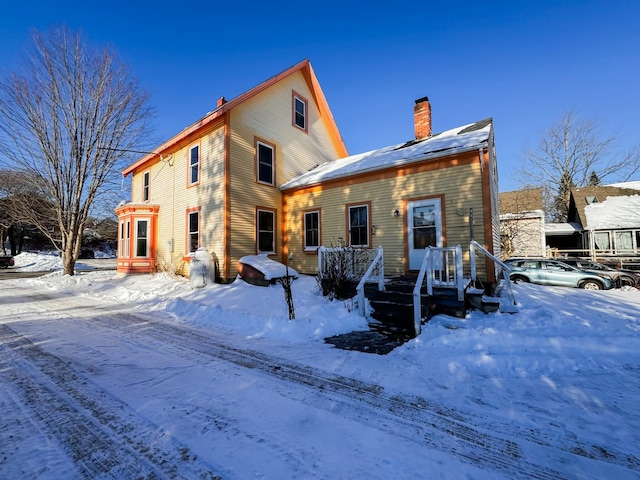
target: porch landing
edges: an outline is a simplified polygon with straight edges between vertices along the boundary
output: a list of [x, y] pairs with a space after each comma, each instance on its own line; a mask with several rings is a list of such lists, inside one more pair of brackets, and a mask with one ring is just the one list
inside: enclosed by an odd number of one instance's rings
[[399, 346], [410, 340], [413, 336], [404, 337], [398, 336], [394, 336], [373, 330], [357, 331], [325, 338], [325, 343], [333, 344], [337, 348], [345, 350], [357, 351], [382, 355], [386, 355]]

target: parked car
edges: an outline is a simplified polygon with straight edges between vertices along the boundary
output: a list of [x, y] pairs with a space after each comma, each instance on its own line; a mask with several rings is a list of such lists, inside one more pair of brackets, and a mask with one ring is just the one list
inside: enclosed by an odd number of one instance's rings
[[10, 266], [14, 266], [15, 262], [13, 256], [0, 256], [0, 268], [7, 268]]
[[616, 287], [619, 288], [623, 286], [635, 286], [640, 284], [640, 272], [636, 272], [632, 270], [616, 269], [603, 264], [578, 258], [562, 258], [562, 262], [575, 267], [595, 274], [604, 273], [612, 278]]
[[520, 281], [546, 285], [575, 287], [593, 290], [611, 289], [614, 284], [612, 277], [604, 273], [595, 274], [587, 271], [582, 270], [557, 260], [542, 258], [515, 258], [506, 260], [505, 262], [511, 270], [510, 275], [511, 280], [516, 282]]

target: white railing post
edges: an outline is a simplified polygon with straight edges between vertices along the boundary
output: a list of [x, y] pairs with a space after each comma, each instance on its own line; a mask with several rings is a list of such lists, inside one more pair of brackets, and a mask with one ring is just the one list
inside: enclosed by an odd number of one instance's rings
[[431, 280], [433, 269], [431, 263], [432, 247], [427, 247], [419, 273], [413, 291], [413, 301], [414, 327], [416, 336], [418, 336], [421, 332], [422, 313], [421, 298], [421, 288], [426, 274], [427, 277], [427, 292], [430, 296], [432, 293], [432, 284]]
[[459, 243], [455, 248], [455, 266], [456, 276], [455, 280], [457, 288], [458, 298], [459, 301], [464, 301], [464, 276], [463, 271], [462, 252], [462, 248]]
[[318, 250], [318, 273], [321, 274], [324, 272], [323, 259], [326, 248], [324, 246], [320, 246]]
[[383, 247], [379, 245], [378, 250], [378, 256], [379, 254], [381, 259], [380, 262], [379, 269], [378, 288], [379, 292], [384, 290], [384, 264]]
[[511, 270], [507, 265], [492, 254], [476, 241], [472, 240], [470, 244], [474, 246], [479, 250], [486, 256], [502, 269], [502, 273], [507, 287], [507, 291], [510, 299], [514, 306], [516, 303], [515, 296], [514, 296], [512, 288], [509, 274]]
[[378, 282], [378, 288], [380, 291], [384, 290], [384, 272], [383, 268], [384, 258], [384, 254], [382, 246], [379, 246], [375, 257], [365, 273], [357, 285], [358, 304], [359, 312], [363, 317], [366, 316], [365, 302], [364, 285], [372, 276], [374, 269], [378, 266], [379, 275]]
[[475, 246], [472, 241], [470, 245], [470, 274], [472, 281], [475, 281], [477, 278], [476, 259], [475, 254]]

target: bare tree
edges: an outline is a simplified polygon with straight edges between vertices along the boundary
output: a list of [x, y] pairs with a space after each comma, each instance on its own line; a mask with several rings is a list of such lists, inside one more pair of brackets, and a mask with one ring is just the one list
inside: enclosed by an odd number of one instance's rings
[[[93, 205], [104, 193], [103, 188], [121, 169], [124, 161], [130, 161], [128, 151], [139, 149], [147, 134], [152, 112], [148, 104], [148, 96], [110, 48], [90, 48], [81, 34], [72, 32], [67, 27], [59, 27], [46, 34], [34, 32], [32, 44], [27, 52], [23, 69], [0, 81], [0, 151], [11, 168], [27, 172], [35, 187], [53, 206], [57, 230], [48, 234], [52, 243], [60, 245], [65, 274], [73, 275], [82, 240], [82, 233]], [[44, 234], [51, 229], [34, 218], [36, 224]]]
[[616, 147], [616, 136], [604, 137], [600, 135], [598, 124], [593, 120], [580, 120], [572, 110], [563, 115], [562, 119], [543, 133], [536, 149], [529, 148], [525, 154], [525, 161], [519, 173], [525, 185], [543, 187], [548, 219], [559, 222], [566, 221], [571, 187], [584, 187], [595, 181], [599, 182], [612, 176], [618, 181], [624, 181], [629, 179], [640, 170], [640, 150], [636, 149], [624, 154], [619, 153]]

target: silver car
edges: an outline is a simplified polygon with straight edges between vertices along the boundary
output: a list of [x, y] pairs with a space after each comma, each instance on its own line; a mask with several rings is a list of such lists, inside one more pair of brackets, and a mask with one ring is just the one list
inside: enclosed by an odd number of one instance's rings
[[592, 290], [600, 290], [612, 288], [614, 284], [613, 279], [608, 275], [604, 273], [595, 274], [582, 270], [559, 261], [543, 258], [518, 258], [504, 261], [510, 269], [510, 279], [516, 282], [521, 281], [534, 283], [544, 285], [577, 287]]
[[603, 264], [579, 258], [564, 258], [560, 260], [567, 264], [586, 271], [597, 274], [604, 273], [612, 278], [616, 287], [631, 286], [636, 286], [640, 281], [640, 272], [636, 272], [629, 270], [615, 269]]

